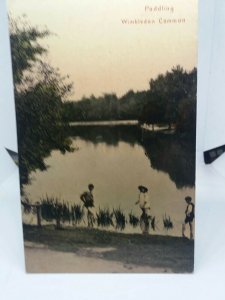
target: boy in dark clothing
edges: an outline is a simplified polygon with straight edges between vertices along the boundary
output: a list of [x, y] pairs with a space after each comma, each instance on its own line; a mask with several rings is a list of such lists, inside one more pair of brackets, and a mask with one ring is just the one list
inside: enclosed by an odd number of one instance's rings
[[185, 202], [186, 200], [187, 206], [185, 212], [185, 218], [184, 222], [182, 226], [182, 236], [185, 237], [186, 237], [185, 234], [186, 224], [189, 224], [190, 230], [190, 239], [193, 239], [193, 229], [194, 211], [194, 204], [192, 202], [192, 198], [190, 196], [186, 196], [188, 197], [185, 197]]
[[88, 209], [90, 207], [94, 207], [94, 200], [93, 193], [92, 193], [94, 189], [94, 185], [93, 184], [89, 184], [88, 187], [89, 191], [84, 192], [80, 197], [80, 198], [84, 204], [84, 206]]
[[81, 201], [83, 202], [84, 206], [87, 210], [88, 227], [93, 227], [93, 225], [95, 221], [94, 203], [94, 198], [93, 194], [94, 186], [93, 184], [89, 184], [88, 186], [88, 190], [90, 191], [85, 191], [80, 197]]

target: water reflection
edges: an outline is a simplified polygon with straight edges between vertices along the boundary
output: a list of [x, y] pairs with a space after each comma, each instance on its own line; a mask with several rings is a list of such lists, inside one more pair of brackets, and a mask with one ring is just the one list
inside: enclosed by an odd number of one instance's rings
[[120, 125], [118, 126], [88, 126], [70, 127], [69, 135], [73, 137], [78, 137], [83, 140], [86, 141], [94, 143], [92, 144], [97, 144], [103, 142], [110, 146], [118, 146], [119, 142], [122, 141], [127, 143], [132, 146], [133, 146], [137, 143], [141, 143], [140, 136], [140, 129], [138, 126], [132, 125]]
[[146, 139], [144, 139], [142, 144], [145, 150], [145, 153], [149, 159], [151, 164], [151, 168], [168, 173], [170, 178], [175, 184], [178, 189], [185, 187], [194, 187], [195, 183], [195, 143], [189, 140], [183, 140], [178, 137], [171, 135], [159, 134], [159, 133], [153, 136], [150, 136]]
[[156, 170], [161, 171], [169, 175], [170, 179], [175, 183], [177, 188], [180, 189], [186, 187], [194, 187], [195, 183], [195, 143], [190, 140], [180, 138], [174, 135], [163, 134], [163, 133], [143, 132], [138, 126], [132, 125], [128, 125], [122, 126], [88, 126], [70, 127], [70, 136], [77, 137], [87, 142], [90, 142], [96, 145], [103, 142], [110, 146], [114, 146], [117, 147], [120, 141], [127, 143], [132, 147], [136, 144], [140, 144], [143, 148], [152, 168]]

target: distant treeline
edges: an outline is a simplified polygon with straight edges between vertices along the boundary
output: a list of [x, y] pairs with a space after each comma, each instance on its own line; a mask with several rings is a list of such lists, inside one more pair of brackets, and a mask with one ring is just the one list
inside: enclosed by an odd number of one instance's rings
[[137, 120], [139, 117], [141, 111], [146, 100], [146, 91], [140, 92], [135, 92], [131, 90], [119, 99], [116, 94], [105, 94], [102, 96], [97, 98], [93, 95], [89, 98], [84, 97], [82, 100], [76, 102], [74, 101], [64, 103], [65, 111], [65, 117], [67, 121], [95, 121], [118, 120]]
[[65, 120], [70, 122], [75, 121], [92, 121], [115, 120], [129, 120], [134, 119], [138, 120], [142, 123], [151, 124], [167, 124], [170, 129], [173, 125], [178, 132], [195, 132], [196, 114], [197, 73], [196, 68], [189, 72], [185, 71], [182, 67], [178, 66], [170, 71], [160, 75], [155, 79], [151, 79], [149, 85], [149, 90], [138, 92], [131, 90], [119, 99], [116, 94], [106, 94], [97, 98], [94, 96], [77, 101], [65, 102], [64, 105]]

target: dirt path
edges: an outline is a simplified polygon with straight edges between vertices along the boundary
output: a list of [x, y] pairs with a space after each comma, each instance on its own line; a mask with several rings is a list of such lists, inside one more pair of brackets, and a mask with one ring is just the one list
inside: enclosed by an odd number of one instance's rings
[[177, 237], [151, 235], [127, 234], [106, 231], [92, 228], [64, 228], [61, 230], [55, 230], [54, 226], [44, 226], [40, 228], [33, 226], [24, 225], [24, 233], [27, 270], [30, 272], [90, 272], [94, 273], [117, 272], [160, 272], [189, 273], [193, 271], [194, 255], [194, 242]]
[[161, 273], [170, 272], [170, 270], [161, 268], [154, 268], [147, 266], [139, 266], [131, 264], [125, 264], [121, 262], [117, 261], [110, 261], [102, 258], [102, 254], [108, 251], [112, 251], [114, 249], [110, 247], [106, 248], [95, 247], [97, 248], [88, 248], [82, 249], [82, 252], [76, 253], [62, 252], [50, 250], [44, 245], [29, 242], [25, 242], [25, 250], [26, 266], [27, 272], [34, 273], [94, 273]]

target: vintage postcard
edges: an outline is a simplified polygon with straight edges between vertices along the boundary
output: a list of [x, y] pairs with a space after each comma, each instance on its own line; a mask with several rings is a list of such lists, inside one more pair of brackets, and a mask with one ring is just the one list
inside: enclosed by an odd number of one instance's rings
[[196, 98], [197, 86], [197, 0], [150, 0], [146, 1], [70, 0], [59, 1], [49, 0], [8, 0], [10, 35], [17, 121], [21, 196], [26, 266], [27, 271], [35, 273], [60, 272], [102, 273], [107, 272], [130, 273], [189, 273], [193, 271], [194, 261], [195, 183]]

